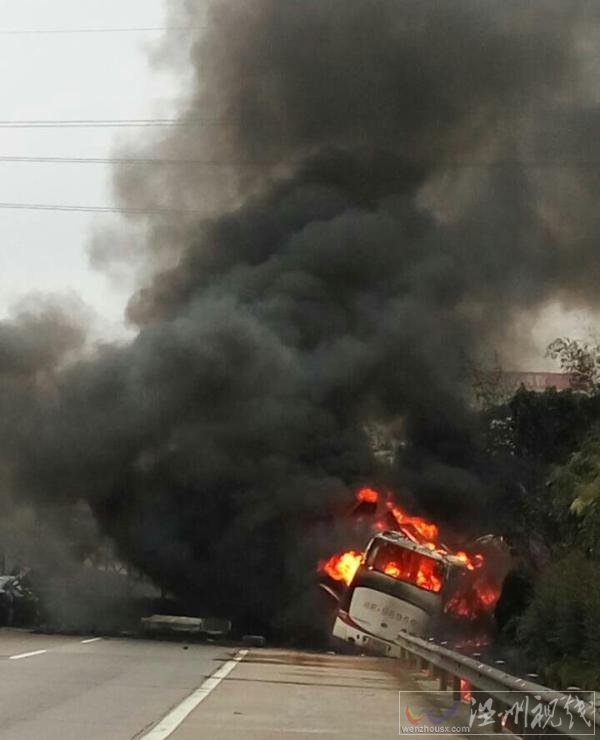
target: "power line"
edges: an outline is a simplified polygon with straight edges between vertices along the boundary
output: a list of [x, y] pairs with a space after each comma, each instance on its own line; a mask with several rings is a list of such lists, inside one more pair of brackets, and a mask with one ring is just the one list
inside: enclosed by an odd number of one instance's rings
[[[280, 164], [279, 160], [234, 160], [159, 158], [127, 157], [79, 157], [57, 156], [24, 156], [0, 155], [0, 163], [78, 164], [134, 165], [179, 166], [237, 167]], [[495, 161], [469, 162], [451, 161], [443, 163], [446, 169], [460, 169], [497, 168], [515, 166], [534, 169], [553, 168], [574, 168], [583, 169], [600, 167], [600, 160], [594, 160], [586, 161], [582, 160], [569, 162], [568, 161], [514, 160], [507, 161], [499, 160]]]
[[9, 210], [54, 211], [57, 212], [80, 212], [103, 213], [116, 213], [134, 215], [161, 215], [166, 216], [189, 215], [200, 215], [200, 212], [192, 210], [161, 208], [124, 208], [105, 206], [86, 206], [62, 204], [15, 203], [0, 202], [0, 209]]

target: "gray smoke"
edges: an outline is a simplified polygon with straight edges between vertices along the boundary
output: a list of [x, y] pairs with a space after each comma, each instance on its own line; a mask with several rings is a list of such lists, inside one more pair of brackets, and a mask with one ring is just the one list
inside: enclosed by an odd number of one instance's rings
[[[494, 503], [465, 389], [464, 356], [476, 357], [484, 346], [507, 346], [513, 321], [553, 299], [585, 305], [597, 301], [597, 170], [578, 167], [573, 146], [589, 160], [596, 129], [580, 106], [597, 74], [590, 44], [596, 30], [593, 2], [486, 0], [221, 0], [200, 16], [191, 2], [170, 4], [194, 26], [205, 25], [191, 51], [195, 85], [182, 116], [189, 124], [146, 146], [157, 157], [190, 159], [188, 166], [120, 170], [115, 184], [123, 205], [148, 208], [159, 204], [186, 212], [173, 221], [161, 215], [143, 222], [144, 238], [132, 251], [144, 255], [156, 272], [132, 298], [127, 313], [140, 330], [129, 346], [99, 348], [93, 357], [55, 367], [51, 390], [18, 400], [3, 395], [3, 418], [19, 413], [23, 420], [5, 458], [16, 492], [37, 500], [88, 500], [102, 527], [117, 543], [123, 556], [197, 606], [288, 630], [325, 541], [326, 516], [355, 487], [378, 473], [363, 429], [367, 422], [403, 422], [406, 438], [393, 478], [428, 512], [481, 521]], [[19, 325], [1, 327], [10, 341], [1, 368], [34, 362], [21, 355]], [[106, 261], [114, 251], [101, 236], [93, 244], [93, 258]], [[163, 59], [179, 51], [165, 46]]]

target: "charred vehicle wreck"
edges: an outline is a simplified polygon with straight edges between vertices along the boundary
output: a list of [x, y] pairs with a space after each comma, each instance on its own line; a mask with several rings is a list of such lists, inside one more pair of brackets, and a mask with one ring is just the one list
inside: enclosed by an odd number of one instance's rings
[[333, 629], [333, 636], [344, 641], [377, 651], [382, 647], [381, 641], [393, 642], [401, 632], [424, 637], [437, 631], [446, 611], [468, 574], [467, 564], [454, 555], [438, 552], [413, 542], [401, 533], [388, 531], [373, 537], [366, 550], [364, 560], [359, 566], [350, 584], [343, 594]]
[[341, 552], [320, 563], [321, 585], [334, 600], [335, 610], [331, 632], [334, 638], [364, 651], [389, 653], [394, 641], [404, 633], [420, 637], [443, 636], [458, 640], [470, 639], [485, 642], [492, 638], [495, 628], [493, 614], [506, 572], [505, 546], [501, 539], [493, 536], [480, 537], [463, 550], [453, 550], [441, 541], [438, 526], [428, 520], [407, 514], [389, 494], [382, 495], [372, 489], [362, 489], [357, 494], [361, 523], [364, 527], [365, 502], [371, 507], [371, 528], [374, 533], [364, 552], [354, 549]]

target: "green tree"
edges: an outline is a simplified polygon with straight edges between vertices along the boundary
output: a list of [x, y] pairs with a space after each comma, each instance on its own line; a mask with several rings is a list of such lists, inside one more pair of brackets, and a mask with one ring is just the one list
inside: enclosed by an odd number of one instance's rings
[[572, 453], [564, 464], [556, 468], [546, 487], [546, 504], [555, 523], [554, 560], [544, 570], [535, 585], [533, 600], [519, 621], [517, 630], [518, 638], [548, 682], [563, 687], [573, 684], [594, 688], [600, 683], [600, 575], [600, 433], [597, 427], [591, 430], [576, 452]]
[[565, 465], [574, 451], [580, 449], [590, 432], [600, 421], [600, 394], [584, 394], [569, 390], [560, 392], [552, 388], [539, 394], [521, 387], [507, 403], [482, 413], [482, 427], [487, 438], [487, 449], [490, 456], [493, 484], [497, 490], [498, 511], [496, 525], [501, 527], [513, 544], [521, 550], [528, 550], [533, 536], [550, 548], [563, 539], [564, 534], [560, 528], [564, 524], [554, 504], [553, 491], [547, 484], [557, 466]]
[[559, 360], [562, 370], [569, 374], [571, 385], [574, 390], [589, 392], [597, 392], [600, 388], [600, 346], [581, 341], [568, 338], [557, 338], [547, 348], [547, 356]]
[[600, 432], [594, 431], [586, 440], [579, 451], [572, 455], [567, 464], [557, 470], [552, 481], [554, 493], [554, 506], [559, 520], [563, 522], [569, 535], [568, 544], [585, 549], [590, 556], [595, 558], [600, 557]]
[[594, 690], [600, 683], [600, 628], [598, 617], [600, 606], [600, 576], [598, 563], [588, 557], [580, 550], [575, 550], [547, 567], [536, 584], [533, 600], [520, 621], [518, 632], [518, 640], [536, 664], [545, 681], [563, 688], [573, 684]]

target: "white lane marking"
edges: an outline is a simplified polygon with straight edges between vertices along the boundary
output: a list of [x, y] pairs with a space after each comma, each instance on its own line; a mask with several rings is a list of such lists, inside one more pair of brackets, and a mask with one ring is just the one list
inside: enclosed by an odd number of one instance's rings
[[82, 644], [88, 644], [96, 642], [102, 640], [102, 638], [100, 637], [96, 637], [94, 638], [86, 639], [81, 641]]
[[181, 724], [187, 717], [235, 668], [244, 658], [248, 654], [249, 650], [240, 650], [232, 660], [228, 661], [203, 682], [201, 686], [170, 712], [151, 730], [142, 736], [141, 740], [166, 740]]
[[18, 660], [39, 655], [43, 654], [47, 652], [47, 650], [39, 650], [25, 653], [12, 656], [9, 657], [9, 659], [14, 660]]

